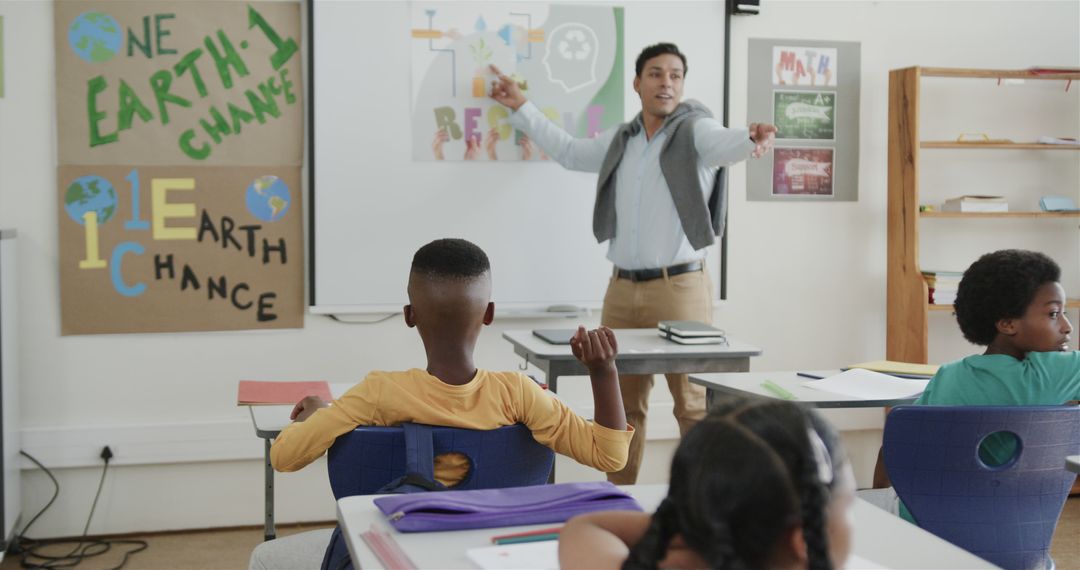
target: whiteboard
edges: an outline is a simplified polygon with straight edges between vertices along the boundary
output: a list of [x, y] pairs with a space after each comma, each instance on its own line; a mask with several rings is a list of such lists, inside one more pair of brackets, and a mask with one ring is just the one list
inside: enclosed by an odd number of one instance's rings
[[[437, 238], [456, 237], [471, 240], [486, 251], [492, 263], [493, 295], [497, 309], [515, 311], [542, 310], [555, 304], [599, 308], [613, 267], [606, 258], [607, 244], [597, 244], [592, 234], [592, 213], [597, 174], [571, 172], [550, 161], [510, 162], [417, 161], [413, 159], [410, 54], [411, 2], [397, 1], [313, 0], [310, 5], [308, 101], [312, 112], [309, 128], [311, 311], [318, 313], [369, 313], [398, 311], [407, 301], [405, 287], [413, 253], [424, 244]], [[663, 41], [676, 42], [689, 59], [685, 97], [699, 99], [720, 115], [722, 104], [724, 2], [624, 2], [625, 120], [634, 116], [641, 107], [632, 85], [634, 59], [644, 46]], [[609, 3], [580, 3], [587, 5], [616, 6]]]

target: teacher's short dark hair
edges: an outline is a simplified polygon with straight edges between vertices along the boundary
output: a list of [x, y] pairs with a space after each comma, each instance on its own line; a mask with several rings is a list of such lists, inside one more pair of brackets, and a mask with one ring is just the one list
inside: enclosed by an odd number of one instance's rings
[[635, 73], [636, 77], [640, 77], [644, 66], [647, 61], [655, 57], [666, 54], [672, 54], [678, 56], [683, 64], [683, 76], [685, 76], [688, 70], [687, 60], [685, 56], [674, 43], [658, 43], [644, 48], [637, 58], [635, 65]]
[[468, 280], [478, 277], [490, 270], [490, 262], [485, 252], [478, 246], [464, 239], [448, 238], [433, 241], [421, 247], [415, 254], [412, 263], [411, 272], [432, 278]]

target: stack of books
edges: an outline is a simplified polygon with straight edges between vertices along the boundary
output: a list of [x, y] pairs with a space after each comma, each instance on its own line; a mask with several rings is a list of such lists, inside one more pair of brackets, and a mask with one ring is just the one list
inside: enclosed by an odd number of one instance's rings
[[955, 302], [958, 287], [963, 274], [962, 272], [949, 271], [928, 271], [922, 271], [922, 274], [928, 285], [929, 293], [929, 304], [950, 305]]
[[680, 344], [728, 344], [724, 331], [698, 321], [681, 321], [670, 320], [658, 322], [659, 336]]
[[1008, 204], [1004, 197], [999, 196], [981, 195], [965, 195], [947, 200], [942, 207], [942, 211], [949, 212], [1008, 212]]

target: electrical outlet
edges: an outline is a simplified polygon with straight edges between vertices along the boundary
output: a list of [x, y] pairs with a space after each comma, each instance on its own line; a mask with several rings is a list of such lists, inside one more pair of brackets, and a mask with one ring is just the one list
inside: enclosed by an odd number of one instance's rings
[[100, 457], [107, 463], [113, 457], [113, 453], [108, 445], [105, 445], [100, 453]]

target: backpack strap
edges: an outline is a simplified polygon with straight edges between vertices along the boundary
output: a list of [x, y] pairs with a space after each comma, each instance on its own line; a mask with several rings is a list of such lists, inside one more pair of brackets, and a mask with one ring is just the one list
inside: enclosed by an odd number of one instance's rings
[[412, 423], [402, 423], [404, 432], [406, 448], [406, 473], [414, 473], [434, 482], [434, 456], [432, 427], [427, 425]]

